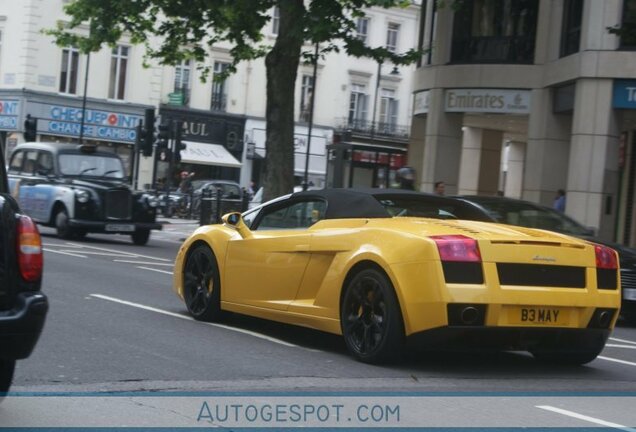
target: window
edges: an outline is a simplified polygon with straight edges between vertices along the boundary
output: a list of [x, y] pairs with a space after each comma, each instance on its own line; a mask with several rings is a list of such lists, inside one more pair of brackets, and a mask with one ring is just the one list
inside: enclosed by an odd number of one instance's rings
[[364, 43], [367, 44], [369, 19], [365, 17], [360, 17], [357, 19], [356, 26], [356, 37]]
[[395, 91], [391, 89], [382, 89], [379, 109], [380, 115], [378, 130], [380, 132], [390, 133], [395, 132], [397, 124], [398, 102], [395, 98]]
[[226, 71], [229, 66], [229, 63], [221, 62], [215, 62], [214, 66], [214, 70], [212, 86], [211, 105], [211, 110], [222, 111], [226, 110], [227, 95], [226, 94], [226, 80], [218, 80], [219, 75]]
[[308, 201], [298, 202], [274, 209], [273, 211], [267, 210], [255, 229], [260, 230], [293, 229], [304, 229], [309, 227], [324, 218], [326, 207], [325, 202], [317, 200], [313, 201]]
[[400, 25], [396, 23], [389, 23], [388, 26], [387, 33], [386, 48], [392, 52], [396, 52], [397, 50]]
[[273, 10], [272, 19], [272, 34], [277, 35], [278, 35], [280, 26], [280, 9], [277, 5]]
[[60, 78], [59, 91], [62, 93], [77, 94], [78, 65], [79, 59], [79, 52], [76, 48], [70, 47], [62, 50], [62, 54]]
[[366, 93], [366, 89], [364, 85], [354, 84], [351, 87], [350, 103], [349, 110], [348, 125], [354, 129], [362, 129], [366, 128], [368, 96]]
[[191, 60], [183, 60], [181, 63], [175, 66], [174, 92], [182, 94], [183, 99], [182, 100], [183, 104], [187, 104], [189, 99], [190, 88], [191, 70]]
[[45, 151], [41, 151], [38, 156], [36, 168], [36, 174], [41, 175], [46, 175], [52, 173], [54, 168], [53, 163], [53, 157], [51, 153]]
[[455, 13], [451, 57], [452, 62], [459, 63], [503, 63], [532, 64], [534, 60], [534, 55], [538, 8], [538, 0], [476, 0], [469, 2], [463, 2]]
[[583, 7], [583, 0], [565, 0], [564, 7], [561, 39], [560, 56], [563, 57], [578, 52], [580, 48], [581, 27]]
[[313, 92], [313, 76], [307, 75], [303, 75], [302, 78], [301, 94], [300, 101], [300, 121], [304, 122], [308, 122], [310, 117], [312, 100]]
[[13, 156], [10, 162], [9, 169], [9, 173], [13, 173], [14, 174], [19, 173], [21, 169], [24, 156], [24, 152], [22, 151], [17, 151]]
[[636, 0], [625, 0], [624, 3], [623, 10], [622, 27], [625, 33], [621, 35], [620, 44], [621, 48], [636, 49]]
[[34, 175], [36, 168], [36, 163], [38, 152], [36, 151], [27, 151], [26, 154], [26, 158], [23, 165], [22, 169], [21, 174], [26, 175]]
[[112, 51], [110, 76], [109, 91], [109, 98], [122, 100], [125, 96], [126, 73], [129, 51], [129, 47], [118, 45]]

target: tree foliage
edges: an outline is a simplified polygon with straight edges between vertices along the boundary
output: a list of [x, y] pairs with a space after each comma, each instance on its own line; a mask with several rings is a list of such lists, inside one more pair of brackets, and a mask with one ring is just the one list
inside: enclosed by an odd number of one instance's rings
[[[267, 119], [265, 196], [270, 197], [289, 192], [293, 186], [293, 168], [294, 90], [297, 70], [301, 57], [312, 62], [314, 54], [307, 44], [320, 43], [320, 55], [333, 51], [346, 51], [350, 56], [372, 58], [379, 62], [389, 61], [397, 65], [413, 63], [422, 54], [415, 50], [399, 54], [393, 53], [381, 46], [369, 47], [356, 37], [356, 19], [365, 15], [365, 10], [372, 7], [407, 7], [412, 3], [408, 0], [133, 0], [75, 0], [64, 7], [70, 20], [58, 23], [57, 28], [45, 31], [61, 46], [76, 46], [83, 52], [97, 51], [105, 44], [113, 46], [125, 39], [145, 46], [146, 60], [153, 59], [161, 64], [174, 65], [186, 59], [195, 60], [204, 80], [209, 77], [211, 67], [206, 60], [214, 46], [222, 42], [230, 42], [233, 62], [227, 70], [228, 74], [234, 72], [239, 62], [264, 57], [267, 70]], [[273, 45], [263, 36], [263, 30], [270, 20], [272, 7], [278, 7], [280, 12], [279, 34]]]

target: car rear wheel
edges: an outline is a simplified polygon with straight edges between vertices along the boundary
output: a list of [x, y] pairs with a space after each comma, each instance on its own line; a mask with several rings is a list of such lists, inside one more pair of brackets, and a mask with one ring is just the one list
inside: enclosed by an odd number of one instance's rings
[[367, 363], [382, 363], [396, 359], [401, 354], [404, 343], [404, 327], [398, 302], [392, 285], [385, 274], [375, 269], [365, 269], [355, 275], [346, 286], [342, 302], [340, 315], [342, 332], [349, 352], [358, 360]]
[[13, 377], [15, 366], [15, 360], [0, 359], [0, 393], [5, 393], [9, 390]]
[[69, 225], [69, 218], [66, 209], [62, 208], [56, 213], [55, 220], [55, 225], [57, 234], [59, 238], [64, 239], [69, 239], [73, 238], [74, 234], [73, 229]]
[[146, 245], [149, 239], [150, 235], [150, 230], [148, 229], [141, 229], [136, 231], [131, 234], [131, 236], [132, 240], [135, 245]]
[[222, 315], [220, 304], [220, 277], [217, 262], [214, 254], [210, 248], [206, 245], [198, 245], [188, 255], [184, 268], [184, 298], [188, 311], [195, 319], [203, 321], [217, 321], [221, 319]]

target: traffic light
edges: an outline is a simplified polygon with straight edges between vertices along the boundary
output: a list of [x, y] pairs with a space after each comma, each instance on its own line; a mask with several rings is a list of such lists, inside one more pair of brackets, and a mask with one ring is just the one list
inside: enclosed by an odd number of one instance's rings
[[140, 147], [143, 156], [148, 157], [152, 155], [153, 150], [153, 146], [155, 115], [154, 108], [150, 108], [145, 110], [145, 114], [144, 119], [145, 126], [141, 132], [137, 131], [139, 135], [143, 135], [143, 137], [140, 137]]
[[174, 163], [179, 164], [181, 161], [181, 150], [186, 150], [186, 144], [182, 143], [181, 139], [182, 139], [182, 122], [175, 122], [174, 125], [175, 128], [174, 133], [175, 138], [174, 145], [174, 155], [173, 159]]
[[155, 142], [158, 148], [164, 148], [168, 147], [169, 143], [170, 135], [170, 128], [169, 124], [162, 123], [157, 126], [156, 138]]
[[36, 141], [37, 131], [37, 118], [33, 117], [28, 113], [24, 122], [24, 135], [25, 141], [29, 142]]

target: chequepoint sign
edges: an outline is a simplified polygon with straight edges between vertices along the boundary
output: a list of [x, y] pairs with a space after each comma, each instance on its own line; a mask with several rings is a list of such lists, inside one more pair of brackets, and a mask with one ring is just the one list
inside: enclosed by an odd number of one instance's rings
[[452, 112], [498, 113], [506, 114], [529, 114], [530, 108], [531, 93], [529, 90], [501, 89], [449, 89], [445, 91], [445, 112]]

